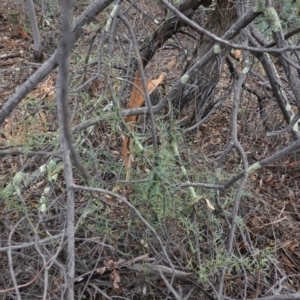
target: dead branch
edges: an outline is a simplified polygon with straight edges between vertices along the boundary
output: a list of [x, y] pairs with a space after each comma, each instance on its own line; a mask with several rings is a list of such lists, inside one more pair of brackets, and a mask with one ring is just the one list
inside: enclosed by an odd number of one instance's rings
[[[42, 81], [58, 66], [58, 61], [61, 54], [61, 45], [59, 45], [57, 49], [51, 57], [31, 76], [26, 80], [8, 100], [3, 106], [0, 111], [0, 127], [5, 120], [22, 100], [27, 95]], [[75, 43], [81, 35], [83, 31], [82, 27], [92, 21], [94, 17], [102, 11], [109, 5], [114, 1], [112, 0], [97, 0], [90, 5], [89, 5], [72, 27], [70, 41], [70, 48], [72, 49]]]

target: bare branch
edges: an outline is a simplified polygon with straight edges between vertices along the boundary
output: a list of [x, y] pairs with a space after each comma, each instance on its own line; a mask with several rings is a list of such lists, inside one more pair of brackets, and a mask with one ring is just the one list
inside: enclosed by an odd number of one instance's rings
[[[220, 44], [228, 46], [234, 49], [238, 49], [245, 50], [250, 52], [267, 53], [282, 53], [288, 51], [299, 51], [300, 47], [298, 46], [288, 46], [280, 48], [276, 48], [254, 47], [245, 46], [234, 43], [228, 42], [231, 38], [221, 37], [221, 38], [207, 30], [203, 28], [183, 14], [166, 0], [161, 0], [161, 2], [165, 5], [177, 15], [184, 20], [187, 24], [198, 32], [204, 34]], [[257, 16], [264, 12], [257, 12], [259, 11], [254, 12], [253, 9], [248, 10], [253, 12], [257, 14]]]
[[[168, 94], [160, 103], [152, 107], [153, 112], [154, 114], [164, 109], [168, 102], [172, 103], [172, 102], [188, 82], [193, 78], [200, 68], [202, 68], [213, 59], [214, 56], [216, 55], [214, 49], [211, 49], [190, 68], [175, 84]], [[252, 10], [250, 10], [236, 21], [230, 28], [221, 38], [230, 40], [237, 36], [240, 30], [245, 27], [253, 21], [260, 13], [257, 13]], [[124, 110], [120, 111], [120, 115], [123, 116], [137, 115], [149, 113], [149, 107], [141, 107], [139, 108]], [[74, 127], [73, 127], [72, 131], [79, 131], [94, 125], [103, 120], [103, 117], [99, 117], [85, 122]], [[1, 120], [1, 113], [0, 115], [0, 122]], [[112, 112], [111, 115], [115, 115]]]
[[94, 188], [76, 185], [71, 186], [73, 189], [82, 190], [93, 191], [103, 193], [105, 193], [113, 196], [120, 200], [133, 210], [137, 216], [142, 222], [152, 233], [155, 237], [159, 243], [163, 253], [169, 264], [172, 268], [174, 274], [175, 270], [175, 269], [173, 265], [165, 248], [161, 239], [155, 230], [144, 218], [134, 205], [133, 205], [124, 197], [117, 194], [104, 189]]
[[[272, 162], [278, 160], [284, 156], [293, 152], [299, 149], [300, 145], [300, 139], [298, 139], [298, 140], [294, 142], [286, 147], [283, 148], [272, 155], [266, 158], [262, 159], [262, 160], [251, 165], [246, 171], [248, 174], [252, 173], [261, 168], [266, 166]], [[245, 175], [245, 172], [242, 172], [236, 176], [224, 185], [224, 188], [227, 189], [233, 184], [240, 179]]]
[[[58, 66], [58, 61], [61, 54], [61, 44], [51, 57], [31, 76], [24, 82], [3, 106], [0, 111], [0, 127], [4, 121], [21, 101], [27, 95], [42, 81]], [[72, 27], [70, 39], [70, 48], [72, 48], [80, 36], [82, 32], [82, 27], [92, 21], [94, 17], [98, 14], [115, 0], [97, 0], [90, 5], [89, 5]]]
[[2, 247], [0, 248], [0, 252], [5, 252], [9, 250], [9, 249], [14, 250], [26, 248], [31, 247], [37, 244], [37, 245], [41, 245], [49, 243], [57, 239], [59, 239], [63, 237], [65, 235], [62, 233], [44, 239], [33, 242], [24, 243], [16, 245], [11, 245], [6, 247]]
[[27, 0], [27, 4], [30, 15], [30, 18], [33, 35], [34, 43], [34, 57], [35, 61], [40, 62], [41, 62], [43, 57], [42, 58], [41, 40], [40, 33], [38, 27], [35, 10], [33, 0]]

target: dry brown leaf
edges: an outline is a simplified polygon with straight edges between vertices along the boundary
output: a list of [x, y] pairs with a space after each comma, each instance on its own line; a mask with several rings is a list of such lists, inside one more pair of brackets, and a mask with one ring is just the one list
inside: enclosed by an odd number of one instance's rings
[[25, 39], [28, 39], [28, 36], [25, 31], [21, 28], [18, 29], [20, 35]]
[[246, 248], [245, 243], [244, 242], [240, 242], [238, 245], [238, 249], [241, 250], [245, 250]]
[[105, 267], [109, 269], [109, 270], [113, 270], [117, 268], [118, 268], [118, 264], [111, 259], [108, 259], [104, 261], [104, 263]]
[[242, 59], [242, 51], [237, 49], [236, 48], [233, 52], [233, 54], [234, 58], [238, 61], [241, 61]]
[[256, 228], [258, 228], [261, 224], [262, 223], [260, 218], [258, 216], [254, 216], [251, 220], [251, 224]]
[[119, 273], [118, 274], [117, 270], [113, 270], [111, 274], [111, 278], [113, 281], [113, 283], [114, 289], [118, 289], [120, 288], [119, 284], [121, 280]]
[[295, 268], [295, 266], [288, 257], [284, 254], [282, 254], [281, 257], [282, 261], [289, 267], [291, 268]]
[[101, 274], [100, 275], [104, 274], [107, 268], [105, 267], [100, 267], [102, 268], [97, 268], [96, 270], [97, 274]]
[[268, 183], [271, 181], [273, 181], [273, 173], [270, 173], [268, 177], [265, 181]]
[[291, 241], [292, 240], [287, 240], [289, 241], [286, 241], [283, 245], [284, 248], [290, 251], [294, 252], [296, 247], [300, 246], [299, 245], [299, 243]]

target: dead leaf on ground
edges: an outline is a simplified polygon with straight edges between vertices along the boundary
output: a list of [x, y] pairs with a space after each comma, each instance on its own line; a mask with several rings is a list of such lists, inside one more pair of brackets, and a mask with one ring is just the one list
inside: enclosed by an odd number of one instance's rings
[[299, 243], [291, 241], [291, 240], [287, 241], [283, 244], [283, 246], [285, 249], [290, 251], [293, 252], [295, 251], [295, 247], [296, 249], [299, 245]]
[[284, 265], [286, 265], [291, 268], [295, 268], [296, 267], [291, 261], [285, 254], [282, 254], [281, 257], [282, 262], [286, 264]]
[[118, 274], [117, 270], [113, 270], [111, 274], [111, 278], [113, 281], [113, 283], [114, 289], [118, 289], [120, 288], [119, 284], [121, 281], [121, 279], [119, 273]]

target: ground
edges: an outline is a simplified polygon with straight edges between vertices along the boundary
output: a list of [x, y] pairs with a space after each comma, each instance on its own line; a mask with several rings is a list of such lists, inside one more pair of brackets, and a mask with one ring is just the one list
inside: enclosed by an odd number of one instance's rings
[[[181, 163], [187, 168], [190, 182], [215, 183], [215, 171], [220, 155], [229, 141], [229, 135], [232, 101], [230, 96], [197, 131], [182, 134], [183, 129], [166, 114], [157, 115], [156, 123], [159, 142], [158, 161], [154, 159], [149, 126], [140, 122], [137, 135], [145, 149], [143, 153], [135, 149], [129, 181], [125, 181], [127, 171], [120, 156], [125, 130], [119, 117], [104, 113], [112, 99], [109, 90], [120, 90], [122, 83], [117, 78], [123, 72], [103, 60], [101, 80], [93, 81], [86, 89], [74, 92], [92, 76], [101, 37], [97, 36], [87, 69], [83, 73], [84, 59], [95, 31], [105, 23], [106, 15], [102, 14], [88, 27], [74, 49], [71, 58], [70, 106], [73, 126], [95, 117], [103, 116], [102, 121], [90, 130], [74, 134], [74, 139], [81, 157], [93, 175], [93, 186], [110, 190], [127, 198], [138, 210], [159, 236], [174, 266], [185, 274], [175, 277], [174, 288], [186, 295], [191, 292], [189, 299], [205, 299], [202, 289], [212, 292], [210, 284], [216, 286], [215, 277], [227, 265], [223, 294], [238, 299], [254, 298], [279, 293], [300, 292], [300, 247], [299, 182], [300, 164], [299, 153], [293, 154], [249, 176], [240, 204], [238, 226], [235, 235], [233, 257], [227, 258], [224, 251], [236, 189], [236, 184], [225, 193], [221, 192], [217, 202], [214, 191], [197, 188], [200, 199], [193, 203], [187, 189], [180, 186], [187, 180], [181, 173]], [[0, 181], [2, 192], [0, 199], [1, 268], [0, 291], [4, 299], [15, 299], [13, 277], [17, 280], [22, 299], [38, 299], [47, 285], [48, 297], [55, 299], [60, 297], [64, 266], [67, 260], [63, 239], [44, 245], [35, 245], [33, 241], [52, 237], [65, 231], [66, 194], [57, 138], [58, 126], [55, 93], [56, 72], [54, 72], [24, 99], [2, 126], [0, 140]], [[148, 274], [127, 265], [121, 266], [120, 259], [141, 261], [160, 267], [169, 265], [161, 250], [161, 245], [151, 231], [132, 210], [114, 196], [93, 194], [82, 191], [76, 194], [75, 204], [76, 216], [76, 295], [92, 299], [103, 299], [99, 287], [111, 296], [118, 295], [131, 299], [159, 299], [167, 299], [168, 291], [165, 281], [156, 272]], [[0, 94], [2, 106], [24, 81], [41, 66], [33, 60], [33, 42], [29, 22], [23, 12], [24, 7], [18, 2], [0, 1]], [[289, 134], [267, 136], [266, 132], [284, 128], [282, 118], [272, 97], [272, 91], [260, 90], [268, 95], [264, 100], [268, 117], [267, 121], [271, 127], [267, 130], [259, 112], [256, 98], [250, 93], [244, 91], [239, 111], [238, 134], [250, 164], [270, 155], [291, 141]], [[180, 74], [186, 59], [189, 59], [196, 44], [192, 37], [180, 33], [159, 50], [145, 71], [148, 78], [154, 78], [167, 71], [165, 86], [160, 88], [161, 97], [169, 90]], [[138, 38], [142, 39], [155, 28], [155, 21], [164, 19], [164, 13], [158, 5], [149, 6], [145, 1], [141, 1], [138, 8], [130, 8], [129, 12]], [[42, 36], [47, 49], [44, 53], [44, 62], [48, 59], [58, 41], [58, 19], [44, 11], [53, 24], [43, 23]], [[227, 181], [243, 169], [238, 153], [233, 152], [225, 159], [221, 181]], [[115, 42], [114, 66], [126, 65], [122, 56], [128, 49], [127, 36], [121, 32]], [[224, 67], [215, 97], [224, 96], [232, 79], [228, 68]], [[24, 171], [28, 178], [22, 180], [21, 195], [12, 191], [12, 184], [19, 186], [16, 175]], [[250, 87], [257, 89], [257, 77], [253, 74], [246, 80]], [[175, 140], [179, 148], [180, 162], [174, 154], [171, 143]], [[90, 285], [79, 284], [79, 278], [87, 272]], [[125, 106], [131, 92], [127, 86], [121, 104]], [[80, 174], [74, 170], [76, 183], [83, 184]], [[252, 69], [265, 78], [261, 68], [257, 65]], [[12, 249], [12, 245], [24, 245], [33, 242], [31, 246]], [[212, 212], [207, 205], [206, 198], [217, 210]], [[75, 16], [85, 8], [80, 6], [75, 11]], [[41, 7], [37, 6], [37, 15], [41, 18]], [[124, 38], [122, 48], [116, 42]], [[46, 172], [41, 171], [41, 166], [47, 165]]]

